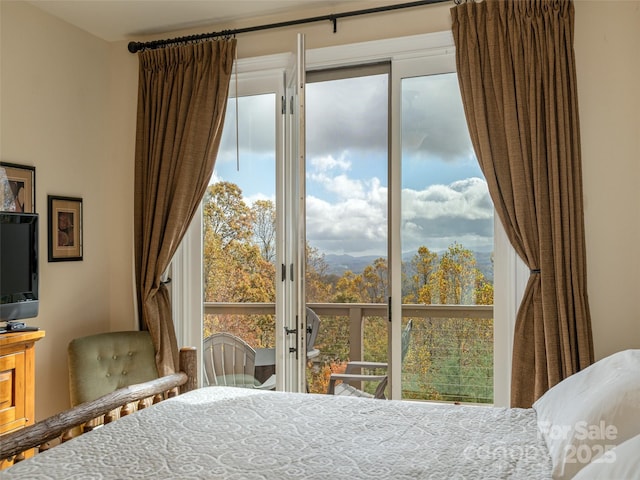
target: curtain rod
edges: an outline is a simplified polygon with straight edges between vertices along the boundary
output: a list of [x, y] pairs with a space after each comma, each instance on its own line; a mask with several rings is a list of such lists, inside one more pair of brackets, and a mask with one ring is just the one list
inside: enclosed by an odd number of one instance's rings
[[192, 42], [219, 37], [226, 37], [238, 34], [278, 28], [330, 20], [333, 24], [333, 33], [337, 33], [337, 20], [343, 18], [415, 7], [446, 2], [451, 0], [421, 0], [411, 2], [403, 3], [347, 12], [319, 16], [275, 23], [222, 31], [185, 36], [162, 40], [158, 40], [146, 42], [129, 42], [128, 47], [129, 52], [136, 53], [148, 49], [154, 49], [169, 45]]

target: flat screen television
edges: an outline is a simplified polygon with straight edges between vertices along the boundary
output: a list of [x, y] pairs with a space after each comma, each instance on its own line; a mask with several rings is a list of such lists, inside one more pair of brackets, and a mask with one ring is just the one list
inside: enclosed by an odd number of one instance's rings
[[6, 321], [18, 319], [37, 317], [39, 305], [38, 286], [38, 214], [6, 212], [0, 212], [0, 321]]

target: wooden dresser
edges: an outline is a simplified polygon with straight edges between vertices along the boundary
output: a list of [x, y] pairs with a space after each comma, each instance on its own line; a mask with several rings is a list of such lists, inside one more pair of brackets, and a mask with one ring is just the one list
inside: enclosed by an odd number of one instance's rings
[[[35, 420], [35, 407], [34, 403], [35, 385], [35, 342], [44, 337], [45, 332], [40, 330], [29, 332], [6, 333], [0, 335], [0, 443], [2, 434], [33, 424]], [[9, 462], [0, 463], [0, 469], [10, 466]], [[33, 453], [26, 453], [27, 458]]]

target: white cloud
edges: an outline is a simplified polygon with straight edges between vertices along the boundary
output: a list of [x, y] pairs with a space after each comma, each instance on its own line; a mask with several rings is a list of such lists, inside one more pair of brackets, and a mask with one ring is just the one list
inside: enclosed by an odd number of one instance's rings
[[357, 198], [362, 199], [366, 198], [365, 189], [365, 181], [351, 179], [343, 174], [332, 177], [323, 173], [312, 173], [308, 175], [308, 179], [316, 182], [324, 188], [328, 192], [332, 193], [339, 198]]
[[403, 152], [429, 158], [434, 158], [444, 161], [453, 161], [463, 158], [473, 157], [473, 151], [467, 128], [456, 74], [443, 74], [426, 77], [416, 77], [403, 80], [402, 97], [402, 146]]
[[474, 220], [481, 219], [489, 219], [493, 217], [493, 208], [489, 196], [486, 182], [479, 178], [469, 178], [454, 182], [449, 185], [432, 185], [423, 190], [404, 189], [402, 193], [403, 211], [403, 217], [407, 219], [421, 218], [426, 219], [433, 219], [445, 217]]
[[[433, 250], [444, 250], [455, 241], [473, 250], [491, 250], [493, 243], [493, 210], [485, 182], [477, 178], [470, 178], [447, 185], [431, 185], [420, 191], [404, 189], [402, 199], [402, 251], [412, 251], [423, 245]], [[357, 189], [343, 191], [337, 200], [331, 202], [314, 196], [307, 196], [307, 237], [311, 245], [326, 253], [349, 253], [355, 255], [387, 255], [387, 188], [376, 178], [365, 181], [356, 181], [341, 174], [333, 178], [325, 175], [322, 180], [338, 189], [342, 185], [358, 185]]]
[[479, 178], [469, 178], [454, 182], [449, 185], [432, 185], [420, 191], [405, 189], [402, 193], [402, 208], [403, 222], [402, 229], [403, 251], [414, 250], [423, 245], [433, 250], [444, 250], [455, 241], [472, 250], [493, 250], [493, 208], [485, 181]]
[[243, 199], [248, 206], [252, 207], [257, 201], [268, 200], [272, 202], [275, 206], [275, 195], [266, 195], [262, 193], [256, 193], [256, 194], [249, 196], [244, 196]]
[[341, 175], [334, 179], [334, 185], [350, 185], [359, 184], [360, 189], [349, 191], [343, 191], [338, 201], [330, 202], [311, 195], [307, 197], [306, 209], [307, 217], [307, 237], [311, 245], [326, 253], [348, 253], [356, 255], [375, 254], [386, 255], [386, 243], [387, 233], [386, 229], [387, 207], [386, 203], [387, 189], [374, 179], [366, 182], [356, 182]]
[[[252, 95], [238, 98], [238, 113], [236, 117], [236, 108], [235, 97], [227, 100], [227, 107], [223, 129], [223, 133], [218, 154], [218, 161], [229, 162], [235, 162], [238, 142], [241, 156], [250, 153], [272, 155], [275, 149], [275, 121], [273, 113], [276, 107], [276, 95], [270, 94]], [[236, 120], [238, 124], [239, 138], [236, 137]]]
[[311, 166], [315, 167], [315, 170], [324, 172], [337, 169], [343, 171], [347, 171], [351, 169], [351, 162], [345, 159], [348, 153], [347, 151], [343, 151], [339, 158], [335, 159], [332, 155], [318, 156], [311, 158], [309, 162]]
[[329, 155], [333, 152], [354, 149], [364, 151], [387, 150], [388, 110], [388, 87], [386, 75], [365, 76], [307, 84], [306, 97], [307, 105], [306, 118], [306, 140], [308, 150], [321, 155]]
[[[342, 253], [387, 255], [387, 184], [388, 120], [387, 81], [382, 75], [335, 82], [309, 83], [307, 90], [307, 206], [307, 235], [311, 245], [326, 253]], [[466, 127], [455, 74], [446, 74], [402, 80], [402, 151], [403, 173], [409, 172], [411, 188], [402, 191], [402, 249], [408, 251], [424, 245], [434, 250], [444, 250], [455, 240], [470, 249], [493, 249], [493, 208], [483, 179], [469, 178], [453, 182], [449, 179], [476, 174], [465, 169], [473, 160], [473, 152]], [[241, 98], [239, 121], [241, 154], [251, 151], [256, 155], [275, 155], [274, 98], [270, 95]], [[269, 189], [263, 186], [264, 168], [257, 161], [252, 163], [241, 156], [243, 168], [251, 172], [251, 187], [242, 187], [248, 194], [247, 203], [268, 197]], [[235, 164], [235, 144], [234, 107], [231, 103], [218, 162]], [[432, 159], [446, 166], [430, 181], [442, 183], [423, 187], [415, 184], [429, 167]], [[268, 195], [259, 195], [256, 191], [265, 191]]]

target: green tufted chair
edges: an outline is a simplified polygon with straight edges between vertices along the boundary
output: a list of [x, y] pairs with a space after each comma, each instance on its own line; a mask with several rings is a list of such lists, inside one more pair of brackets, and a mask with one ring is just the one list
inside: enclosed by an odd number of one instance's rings
[[71, 341], [68, 346], [68, 361], [70, 398], [72, 407], [85, 402], [90, 401], [124, 387], [152, 380], [158, 378], [157, 369], [155, 363], [155, 351], [148, 331], [122, 331], [104, 333], [78, 338]]

